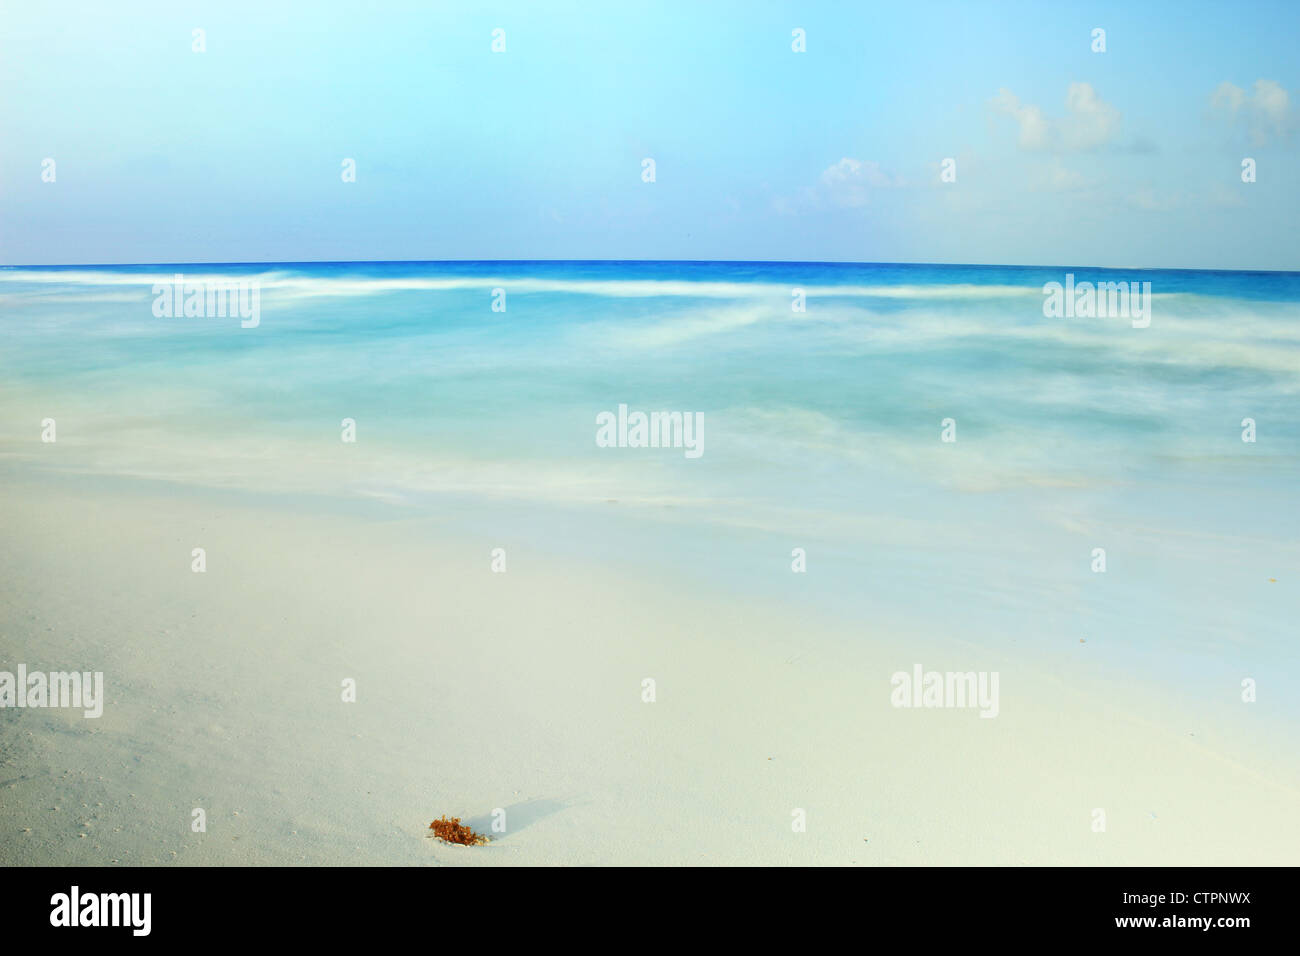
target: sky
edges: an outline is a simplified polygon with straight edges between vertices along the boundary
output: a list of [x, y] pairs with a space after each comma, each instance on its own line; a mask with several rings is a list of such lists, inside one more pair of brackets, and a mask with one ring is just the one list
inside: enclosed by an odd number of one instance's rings
[[[44, 264], [466, 259], [650, 259], [929, 262], [1300, 271], [1296, 223], [1300, 208], [1300, 3], [844, 2], [421, 2], [57, 2], [0, 5], [0, 264]], [[1254, 160], [1255, 182], [1242, 182], [1246, 159]]]

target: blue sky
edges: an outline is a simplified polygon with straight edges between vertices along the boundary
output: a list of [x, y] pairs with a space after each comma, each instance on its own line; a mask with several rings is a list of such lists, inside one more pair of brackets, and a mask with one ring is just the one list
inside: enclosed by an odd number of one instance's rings
[[[1018, 263], [1236, 269], [1300, 269], [1296, 222], [1300, 209], [1300, 3], [725, 3], [700, 0], [649, 3], [173, 3], [6, 3], [0, 14], [0, 261], [6, 264], [514, 258], [751, 259]], [[943, 159], [955, 159], [956, 182], [939, 181]], [[1241, 163], [1255, 159], [1257, 182], [1241, 182]], [[1106, 30], [1106, 53], [1092, 52], [1092, 30]], [[791, 51], [793, 29], [806, 31], [806, 53]], [[641, 181], [644, 158], [655, 159], [655, 183]], [[356, 182], [342, 181], [343, 159], [356, 161]], [[193, 52], [193, 29], [205, 30], [206, 53]], [[505, 30], [505, 53], [490, 49], [495, 28]], [[41, 181], [45, 159], [54, 159], [55, 182]]]

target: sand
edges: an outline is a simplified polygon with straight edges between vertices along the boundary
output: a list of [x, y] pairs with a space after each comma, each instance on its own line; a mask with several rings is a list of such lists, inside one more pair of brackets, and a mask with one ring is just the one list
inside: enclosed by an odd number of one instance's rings
[[[345, 510], [323, 503], [97, 481], [10, 482], [0, 505], [0, 668], [103, 670], [107, 701], [97, 721], [70, 710], [0, 710], [0, 863], [31, 864], [392, 864], [397, 865], [778, 864], [1289, 864], [1300, 856], [1300, 779], [1274, 724], [1230, 696], [1216, 709], [1166, 688], [1133, 687], [1085, 662], [1068, 672], [909, 630], [907, 620], [838, 620], [809, 605], [740, 598], [696, 575], [638, 574], [511, 541], [506, 574], [491, 572], [491, 549], [502, 544], [390, 506]], [[918, 662], [936, 669], [955, 661], [1001, 673], [999, 716], [982, 720], [974, 710], [892, 708], [889, 676]], [[446, 813], [494, 836], [487, 847], [452, 847], [428, 838], [428, 823]], [[206, 548], [207, 572], [191, 572], [191, 548]], [[196, 807], [206, 812], [206, 833], [190, 829]], [[506, 832], [491, 833], [495, 809], [505, 809]], [[343, 680], [356, 681], [356, 702], [343, 702]], [[655, 680], [655, 702], [643, 702], [644, 679]], [[1096, 809], [1105, 810], [1105, 832], [1094, 831]]]

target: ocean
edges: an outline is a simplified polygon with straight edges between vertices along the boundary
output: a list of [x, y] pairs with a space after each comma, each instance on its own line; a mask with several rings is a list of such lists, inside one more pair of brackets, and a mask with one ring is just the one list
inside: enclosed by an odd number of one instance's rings
[[[1270, 694], [1297, 701], [1296, 583], [1300, 578], [1296, 484], [1300, 469], [1300, 273], [756, 262], [406, 262], [230, 265], [18, 267], [0, 268], [0, 486], [27, 481], [131, 482], [174, 489], [254, 495], [291, 506], [362, 508], [387, 520], [429, 519], [483, 541], [483, 553], [517, 544], [530, 554], [585, 557], [635, 573], [678, 576], [696, 586], [788, 601], [869, 623], [941, 634], [1003, 653], [1039, 653], [1060, 666], [1088, 647], [1097, 666], [1171, 685], [1188, 680], [1233, 702], [1242, 679], [1266, 675]], [[1144, 328], [1123, 315], [1046, 315], [1044, 285], [1071, 282], [1151, 283]], [[598, 416], [677, 411], [701, 423], [698, 457], [680, 447], [601, 447]], [[256, 291], [257, 321], [159, 306], [179, 274], [187, 284], [242, 283]]]

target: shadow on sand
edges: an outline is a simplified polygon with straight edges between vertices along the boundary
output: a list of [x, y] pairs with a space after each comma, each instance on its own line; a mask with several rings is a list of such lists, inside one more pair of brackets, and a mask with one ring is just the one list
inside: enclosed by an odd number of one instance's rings
[[542, 819], [566, 809], [570, 804], [552, 799], [536, 798], [504, 807], [506, 831], [502, 833], [495, 833], [492, 828], [494, 816], [490, 813], [462, 821], [476, 832], [487, 834], [495, 841], [506, 837], [521, 830]]

